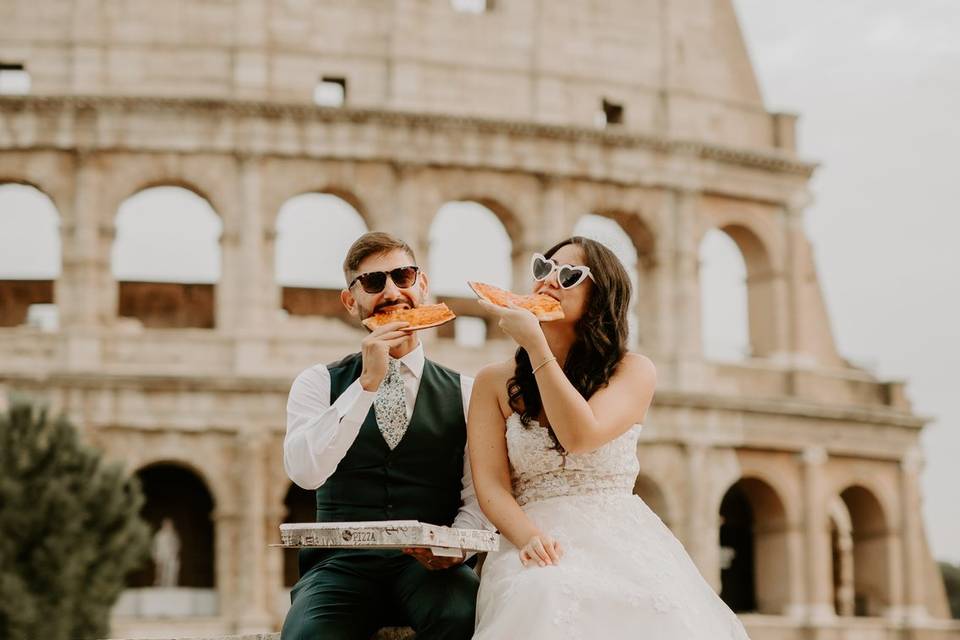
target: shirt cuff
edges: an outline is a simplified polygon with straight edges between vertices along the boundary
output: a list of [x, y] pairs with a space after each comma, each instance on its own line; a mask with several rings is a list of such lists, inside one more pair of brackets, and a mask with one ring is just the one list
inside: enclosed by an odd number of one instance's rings
[[365, 420], [376, 396], [376, 392], [364, 390], [358, 379], [352, 383], [337, 399], [333, 405], [337, 412], [341, 421], [347, 421], [361, 423]]

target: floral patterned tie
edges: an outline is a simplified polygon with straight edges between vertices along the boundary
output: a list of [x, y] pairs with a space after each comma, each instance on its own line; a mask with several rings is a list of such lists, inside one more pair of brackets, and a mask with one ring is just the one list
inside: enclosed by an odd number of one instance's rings
[[375, 414], [379, 428], [391, 451], [398, 445], [404, 434], [408, 425], [407, 407], [405, 389], [400, 370], [400, 361], [390, 358], [387, 373], [378, 390], [374, 403]]

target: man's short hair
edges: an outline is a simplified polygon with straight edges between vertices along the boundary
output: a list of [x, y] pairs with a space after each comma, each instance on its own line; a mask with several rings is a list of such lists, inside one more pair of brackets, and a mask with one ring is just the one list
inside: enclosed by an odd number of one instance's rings
[[396, 250], [403, 250], [409, 255], [413, 264], [417, 264], [414, 252], [406, 242], [386, 232], [367, 232], [354, 242], [349, 249], [344, 260], [343, 267], [345, 278], [348, 284], [358, 272], [359, 266], [367, 257], [386, 253]]

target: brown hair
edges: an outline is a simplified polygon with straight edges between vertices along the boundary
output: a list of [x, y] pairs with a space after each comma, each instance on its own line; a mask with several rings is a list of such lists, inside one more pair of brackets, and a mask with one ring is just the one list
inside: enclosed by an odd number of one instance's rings
[[[584, 313], [575, 326], [576, 337], [570, 348], [563, 370], [569, 381], [586, 400], [596, 392], [606, 386], [627, 351], [628, 324], [627, 311], [632, 293], [629, 276], [619, 259], [604, 244], [582, 237], [574, 236], [551, 247], [544, 255], [550, 259], [562, 246], [575, 245], [581, 249], [595, 279]], [[515, 372], [507, 385], [509, 404], [513, 410], [520, 414], [522, 424], [528, 428], [538, 417], [542, 409], [542, 399], [533, 373], [529, 356], [523, 348], [518, 348], [515, 357]], [[551, 427], [549, 434], [556, 450], [563, 451]]]
[[403, 250], [409, 255], [413, 263], [416, 264], [416, 259], [413, 250], [406, 242], [388, 233], [382, 232], [368, 232], [359, 237], [350, 247], [343, 262], [343, 269], [346, 280], [348, 284], [356, 274], [361, 263], [369, 256], [383, 254], [395, 250]]

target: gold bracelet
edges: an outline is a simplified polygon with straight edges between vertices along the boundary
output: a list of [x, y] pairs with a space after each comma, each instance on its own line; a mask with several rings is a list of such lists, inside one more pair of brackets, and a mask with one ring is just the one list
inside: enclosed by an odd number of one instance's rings
[[548, 358], [543, 362], [535, 368], [534, 368], [531, 373], [535, 375], [538, 370], [553, 361], [555, 361], [558, 359], [554, 356], [549, 358]]

